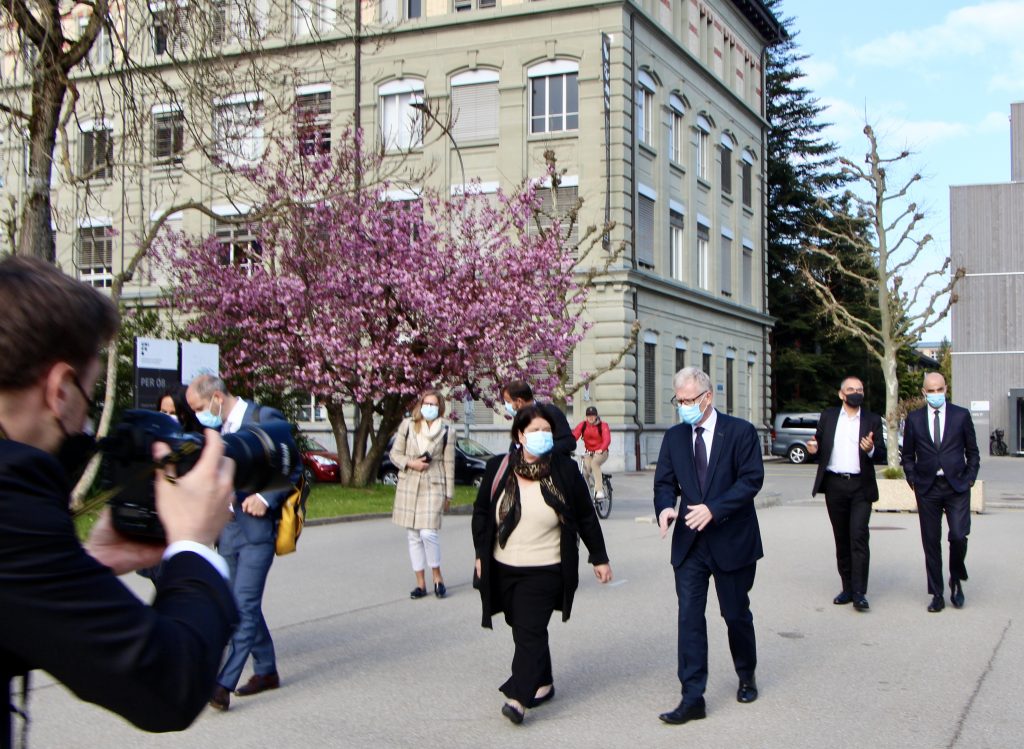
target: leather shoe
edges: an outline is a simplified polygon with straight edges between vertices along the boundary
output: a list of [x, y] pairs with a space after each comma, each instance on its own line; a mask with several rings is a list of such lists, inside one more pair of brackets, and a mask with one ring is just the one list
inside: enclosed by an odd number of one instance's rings
[[752, 677], [749, 681], [740, 680], [737, 695], [737, 701], [741, 703], [750, 703], [754, 701], [758, 698], [758, 689], [755, 681]]
[[833, 604], [838, 605], [842, 605], [849, 604], [853, 599], [850, 593], [844, 590], [837, 595], [833, 600]]
[[425, 597], [427, 593], [425, 589], [420, 587], [415, 587], [410, 593], [410, 599], [417, 599]]
[[684, 724], [692, 720], [704, 719], [706, 716], [706, 708], [704, 700], [702, 699], [696, 704], [686, 705], [685, 700], [680, 702], [678, 706], [673, 710], [659, 715], [659, 719], [665, 723], [673, 725], [679, 725]]
[[267, 690], [276, 689], [280, 686], [279, 674], [273, 672], [265, 675], [254, 674], [246, 684], [236, 689], [235, 694], [239, 696], [251, 696]]
[[928, 612], [935, 613], [942, 611], [945, 606], [945, 602], [943, 596], [939, 595], [933, 595], [932, 601], [927, 608]]
[[437, 598], [442, 598], [446, 597], [446, 593], [447, 591], [444, 582], [440, 582], [434, 584], [434, 593]]
[[960, 581], [951, 578], [949, 582], [951, 591], [951, 602], [954, 607], [958, 609], [963, 607], [965, 600]]
[[870, 608], [867, 598], [862, 594], [853, 594], [852, 600], [854, 609], [860, 612], [868, 611]]
[[213, 708], [219, 711], [228, 711], [230, 703], [230, 692], [224, 687], [218, 684], [215, 688], [208, 704]]

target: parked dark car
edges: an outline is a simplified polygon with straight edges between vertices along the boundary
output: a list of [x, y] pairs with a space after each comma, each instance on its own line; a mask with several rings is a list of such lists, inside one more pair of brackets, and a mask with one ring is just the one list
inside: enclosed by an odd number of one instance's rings
[[781, 413], [777, 415], [771, 432], [771, 451], [772, 455], [787, 457], [791, 463], [800, 464], [813, 458], [807, 451], [807, 442], [814, 436], [820, 416], [818, 412], [811, 413]]
[[304, 467], [304, 473], [307, 483], [323, 482], [336, 483], [340, 481], [340, 473], [337, 453], [329, 450], [315, 439], [301, 432], [296, 435], [296, 442], [301, 454]]
[[[478, 487], [481, 484], [487, 461], [494, 455], [481, 444], [469, 438], [458, 438], [456, 442], [455, 457], [455, 483]], [[399, 469], [391, 462], [389, 455], [393, 442], [393, 438], [389, 442], [378, 472], [378, 480], [383, 483], [391, 485], [397, 485]]]

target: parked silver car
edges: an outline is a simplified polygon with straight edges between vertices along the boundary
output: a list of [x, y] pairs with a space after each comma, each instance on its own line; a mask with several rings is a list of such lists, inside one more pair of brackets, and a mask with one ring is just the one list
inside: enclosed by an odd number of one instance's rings
[[791, 463], [798, 464], [804, 463], [811, 457], [807, 450], [807, 442], [814, 436], [820, 416], [820, 412], [808, 412], [806, 413], [781, 413], [776, 415], [773, 427], [771, 431], [771, 451], [772, 455], [787, 457]]

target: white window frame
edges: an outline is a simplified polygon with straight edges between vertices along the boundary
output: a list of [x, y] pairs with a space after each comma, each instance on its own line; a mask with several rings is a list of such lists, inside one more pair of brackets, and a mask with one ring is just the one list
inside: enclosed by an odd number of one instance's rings
[[748, 149], [743, 149], [741, 157], [742, 161], [741, 178], [741, 198], [743, 206], [749, 209], [753, 210], [753, 169], [755, 158], [754, 154]]
[[422, 113], [411, 104], [424, 101], [424, 83], [419, 79], [395, 79], [379, 87], [378, 94], [379, 115], [378, 120], [380, 139], [386, 151], [406, 151], [422, 148], [423, 142], [424, 118]]
[[640, 142], [648, 146], [653, 146], [654, 96], [656, 92], [656, 83], [647, 71], [639, 70], [637, 76], [637, 84], [635, 88], [635, 113], [637, 136]]
[[[104, 172], [90, 175], [87, 179], [106, 180], [112, 179], [113, 173], [113, 129], [109, 121], [104, 119], [80, 123], [79, 170], [82, 176], [87, 175], [99, 166], [96, 156], [96, 150], [95, 133], [104, 131], [106, 140], [105, 145], [109, 155], [106, 161]], [[92, 150], [93, 154], [92, 163], [85, 164], [85, 145], [87, 139], [92, 139]]]
[[686, 276], [685, 269], [685, 207], [673, 200], [670, 200], [669, 240], [670, 260], [670, 269], [671, 277], [681, 282], [685, 281]]
[[697, 139], [695, 159], [696, 159], [695, 169], [697, 178], [709, 182], [708, 171], [710, 158], [709, 149], [710, 149], [709, 140], [711, 129], [711, 125], [709, 121], [704, 115], [698, 116], [695, 130]]
[[[188, 35], [180, 31], [180, 20], [189, 6], [188, 0], [149, 0], [148, 7], [151, 15], [150, 34], [150, 44], [154, 55], [160, 57], [174, 52], [188, 49], [190, 42]], [[158, 42], [157, 29], [162, 26], [164, 30], [164, 50], [158, 50]]]
[[[99, 30], [87, 54], [88, 64], [97, 69], [107, 68], [112, 62], [113, 50], [109, 30], [105, 22], [101, 22]], [[90, 20], [90, 15], [79, 18], [79, 25], [80, 33], [86, 29]]]
[[696, 239], [697, 282], [700, 289], [704, 290], [708, 290], [709, 286], [709, 264], [710, 222], [706, 223], [702, 221], [702, 217], [698, 216], [697, 236]]
[[[300, 151], [304, 143], [312, 141], [319, 130], [323, 151], [329, 151], [331, 146], [332, 125], [332, 88], [330, 82], [320, 84], [307, 84], [296, 88], [295, 115], [297, 129], [304, 124], [309, 132], [298, 132]], [[304, 109], [308, 104], [315, 105], [314, 115], [308, 123], [301, 122], [305, 114]], [[324, 108], [322, 103], [326, 101], [326, 111], [318, 111]]]
[[292, 30], [295, 37], [313, 37], [332, 32], [337, 21], [337, 0], [293, 0], [292, 7]]
[[217, 153], [224, 164], [234, 167], [253, 165], [262, 158], [265, 146], [264, 139], [264, 122], [265, 114], [262, 94], [252, 92], [246, 92], [214, 100], [214, 133]]
[[[262, 263], [262, 248], [256, 232], [251, 224], [215, 221], [213, 229], [213, 234], [218, 244], [227, 248], [227, 255], [218, 257], [218, 263], [225, 267], [237, 267], [247, 276], [251, 276], [257, 264]], [[243, 216], [249, 210], [247, 206], [213, 208], [214, 213], [227, 217]], [[237, 258], [235, 253], [242, 249], [247, 253], [243, 259]]]
[[[174, 103], [165, 105], [156, 105], [151, 109], [152, 123], [152, 153], [154, 166], [165, 168], [177, 168], [182, 165], [184, 158], [184, 145], [185, 135], [184, 114], [180, 107]], [[158, 138], [157, 127], [169, 124], [171, 128], [170, 148], [167, 154], [161, 156], [157, 152]], [[181, 149], [174, 149], [175, 133], [179, 128], [181, 132]]]
[[720, 175], [721, 183], [720, 187], [724, 195], [732, 195], [733, 191], [733, 185], [732, 158], [736, 143], [728, 133], [723, 133], [720, 140], [721, 150], [721, 171]]
[[670, 120], [669, 145], [669, 156], [671, 161], [678, 164], [683, 164], [685, 149], [685, 129], [684, 125], [685, 109], [684, 103], [680, 97], [674, 93], [669, 96]]
[[[527, 92], [528, 102], [528, 134], [544, 134], [578, 132], [580, 128], [579, 95], [579, 63], [567, 60], [554, 60], [538, 64], [528, 70], [529, 87]], [[552, 82], [560, 78], [561, 86], [561, 108], [558, 114], [554, 114], [549, 110]], [[543, 85], [544, 112], [537, 114], [534, 110], [534, 94], [536, 85]], [[576, 109], [569, 112], [569, 90], [572, 85], [576, 90]], [[556, 118], [560, 123], [560, 127], [553, 127], [552, 123]], [[575, 126], [570, 128], [569, 123], [575, 117]], [[538, 124], [543, 126], [539, 129], [535, 129]]]
[[[112, 286], [113, 276], [113, 254], [112, 250], [113, 246], [112, 217], [100, 217], [98, 218], [84, 218], [79, 221], [78, 230], [75, 236], [75, 251], [74, 260], [80, 281], [97, 288], [108, 288]], [[90, 232], [89, 241], [104, 240], [106, 246], [103, 250], [109, 263], [82, 265], [82, 245], [87, 238], [83, 235], [83, 231]], [[98, 229], [104, 230], [100, 236], [92, 236], [93, 232]], [[95, 256], [96, 250], [94, 246], [91, 253]]]

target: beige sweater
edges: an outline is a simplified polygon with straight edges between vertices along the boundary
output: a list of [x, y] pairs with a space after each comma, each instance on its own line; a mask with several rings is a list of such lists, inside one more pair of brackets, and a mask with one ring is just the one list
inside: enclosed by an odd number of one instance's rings
[[509, 537], [504, 549], [495, 543], [493, 556], [496, 561], [509, 566], [522, 567], [545, 566], [559, 563], [561, 533], [558, 517], [554, 510], [544, 502], [540, 487], [540, 482], [525, 480], [517, 475], [521, 501], [521, 513], [519, 522]]

